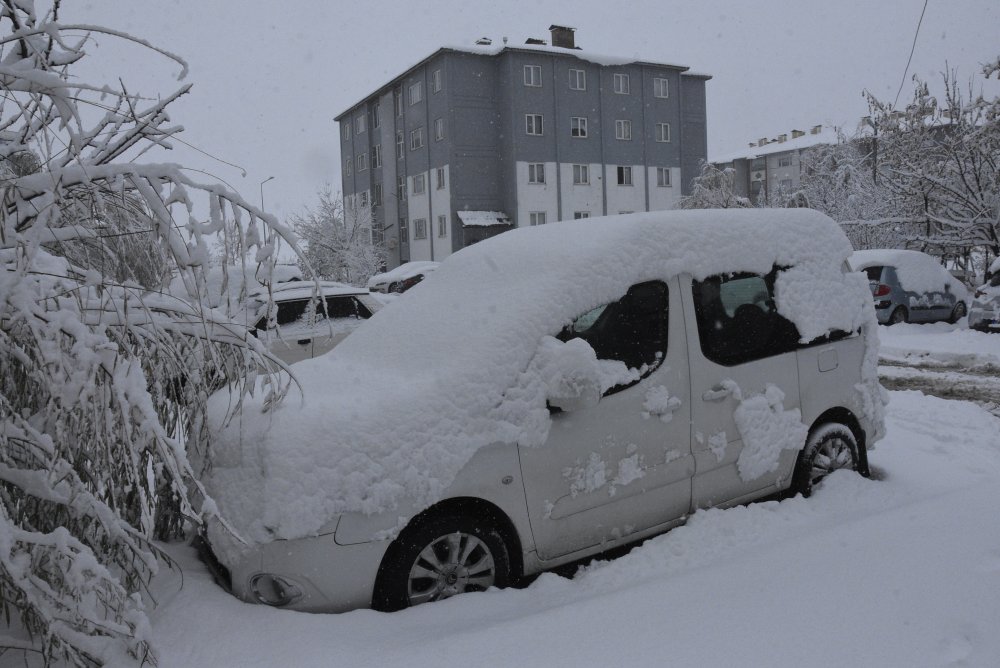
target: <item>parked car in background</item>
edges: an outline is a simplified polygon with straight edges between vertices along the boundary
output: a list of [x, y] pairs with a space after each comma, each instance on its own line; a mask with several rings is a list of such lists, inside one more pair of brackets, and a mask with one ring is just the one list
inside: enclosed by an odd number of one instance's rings
[[969, 312], [969, 328], [983, 331], [1000, 332], [1000, 258], [996, 258], [985, 274], [985, 283], [976, 290], [973, 302]]
[[374, 292], [387, 293], [401, 293], [411, 288], [422, 281], [426, 275], [436, 270], [441, 263], [430, 261], [413, 261], [401, 265], [387, 272], [375, 275], [370, 278], [367, 284], [368, 289]]
[[298, 378], [306, 399], [264, 410], [261, 397], [246, 397], [239, 423], [224, 421], [230, 396], [216, 395], [210, 408], [216, 458], [204, 484], [238, 537], [213, 518], [207, 522], [207, 540], [221, 563], [217, 577], [243, 600], [307, 611], [340, 611], [367, 606], [391, 610], [498, 586], [680, 526], [695, 509], [738, 504], [790, 489], [807, 494], [821, 478], [839, 469], [868, 473], [866, 449], [882, 436], [882, 397], [877, 375], [876, 324], [863, 277], [844, 270], [851, 246], [837, 224], [808, 209], [667, 211], [572, 221], [512, 230], [452, 254], [433, 276], [434, 290], [418, 290], [385, 310], [331, 353], [300, 365]]
[[329, 351], [381, 308], [381, 304], [370, 295], [368, 290], [334, 282], [321, 282], [319, 300], [315, 296], [316, 284], [310, 281], [295, 281], [276, 285], [272, 289], [276, 310], [275, 327], [268, 328], [268, 298], [266, 292], [259, 290], [249, 296], [241, 319], [275, 356], [289, 364], [321, 355]]
[[879, 323], [889, 325], [900, 323], [922, 323], [942, 321], [956, 323], [967, 315], [969, 296], [968, 290], [963, 283], [950, 274], [937, 259], [920, 251], [889, 249], [855, 251], [848, 260], [852, 269], [867, 274]]

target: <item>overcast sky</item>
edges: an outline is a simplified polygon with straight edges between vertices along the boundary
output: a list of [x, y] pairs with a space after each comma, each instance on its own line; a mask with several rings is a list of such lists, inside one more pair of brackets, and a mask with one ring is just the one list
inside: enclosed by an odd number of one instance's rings
[[[62, 20], [106, 25], [140, 36], [187, 59], [191, 69], [186, 81], [195, 84], [192, 92], [172, 107], [172, 119], [186, 128], [183, 138], [198, 148], [244, 168], [247, 174], [183, 147], [156, 158], [209, 171], [258, 203], [261, 180], [276, 177], [264, 186], [265, 208], [283, 218], [314, 204], [316, 192], [327, 182], [340, 189], [340, 160], [335, 116], [442, 45], [470, 44], [481, 35], [518, 44], [528, 37], [549, 38], [549, 24], [576, 26], [577, 45], [590, 52], [685, 65], [714, 77], [707, 85], [709, 155], [731, 153], [755, 139], [822, 123], [853, 127], [866, 111], [863, 89], [892, 101], [899, 88], [924, 0], [764, 0], [760, 2], [659, 0], [546, 2], [537, 0], [382, 2], [225, 0], [97, 0], [65, 3]], [[1000, 0], [929, 0], [900, 104], [910, 97], [913, 73], [937, 82], [947, 62], [965, 80], [984, 62], [1000, 57]], [[92, 51], [91, 65], [76, 73], [114, 83], [120, 76], [130, 88], [156, 97], [176, 89], [178, 68], [164, 59], [104, 36]]]

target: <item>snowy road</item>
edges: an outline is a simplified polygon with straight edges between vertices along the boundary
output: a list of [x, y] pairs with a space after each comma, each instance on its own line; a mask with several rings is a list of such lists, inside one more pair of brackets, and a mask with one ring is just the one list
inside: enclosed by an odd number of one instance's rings
[[942, 398], [972, 401], [995, 415], [1000, 416], [1000, 335], [972, 331], [944, 323], [932, 325], [905, 325], [880, 328], [881, 349], [879, 371], [880, 380], [888, 390], [916, 390]]

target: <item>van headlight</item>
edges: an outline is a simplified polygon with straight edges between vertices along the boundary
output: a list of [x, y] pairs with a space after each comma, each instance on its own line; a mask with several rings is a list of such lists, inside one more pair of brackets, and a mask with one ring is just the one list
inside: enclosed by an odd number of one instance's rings
[[273, 606], [284, 606], [299, 600], [303, 595], [302, 589], [295, 582], [283, 577], [268, 573], [260, 573], [251, 577], [249, 582], [251, 591], [256, 599], [261, 603]]

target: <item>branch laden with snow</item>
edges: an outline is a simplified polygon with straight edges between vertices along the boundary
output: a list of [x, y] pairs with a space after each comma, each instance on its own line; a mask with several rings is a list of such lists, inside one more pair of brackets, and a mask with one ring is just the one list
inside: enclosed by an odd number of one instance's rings
[[[179, 535], [186, 521], [200, 522], [203, 508], [210, 509], [188, 453], [195, 453], [199, 468], [212, 464], [204, 436], [204, 407], [211, 392], [229, 386], [235, 415], [268, 353], [245, 329], [207, 306], [208, 239], [217, 237], [267, 282], [281, 239], [295, 246], [291, 231], [226, 188], [196, 183], [174, 164], [143, 164], [137, 160], [152, 148], [167, 148], [180, 127], [171, 125], [167, 109], [189, 86], [151, 101], [117, 86], [85, 83], [69, 74], [95, 33], [140, 44], [186, 68], [182, 60], [137, 38], [102, 27], [59, 24], [59, 1], [38, 12], [32, 0], [0, 0], [0, 368], [0, 594], [0, 612], [12, 622], [10, 634], [0, 634], [0, 648], [39, 653], [45, 663], [64, 661], [80, 665], [156, 662], [150, 650], [145, 585], [165, 560], [151, 540]], [[274, 374], [259, 382], [269, 403], [281, 400], [291, 379]], [[181, 294], [165, 291], [173, 276]], [[196, 214], [197, 199], [203, 198], [206, 216]]]

